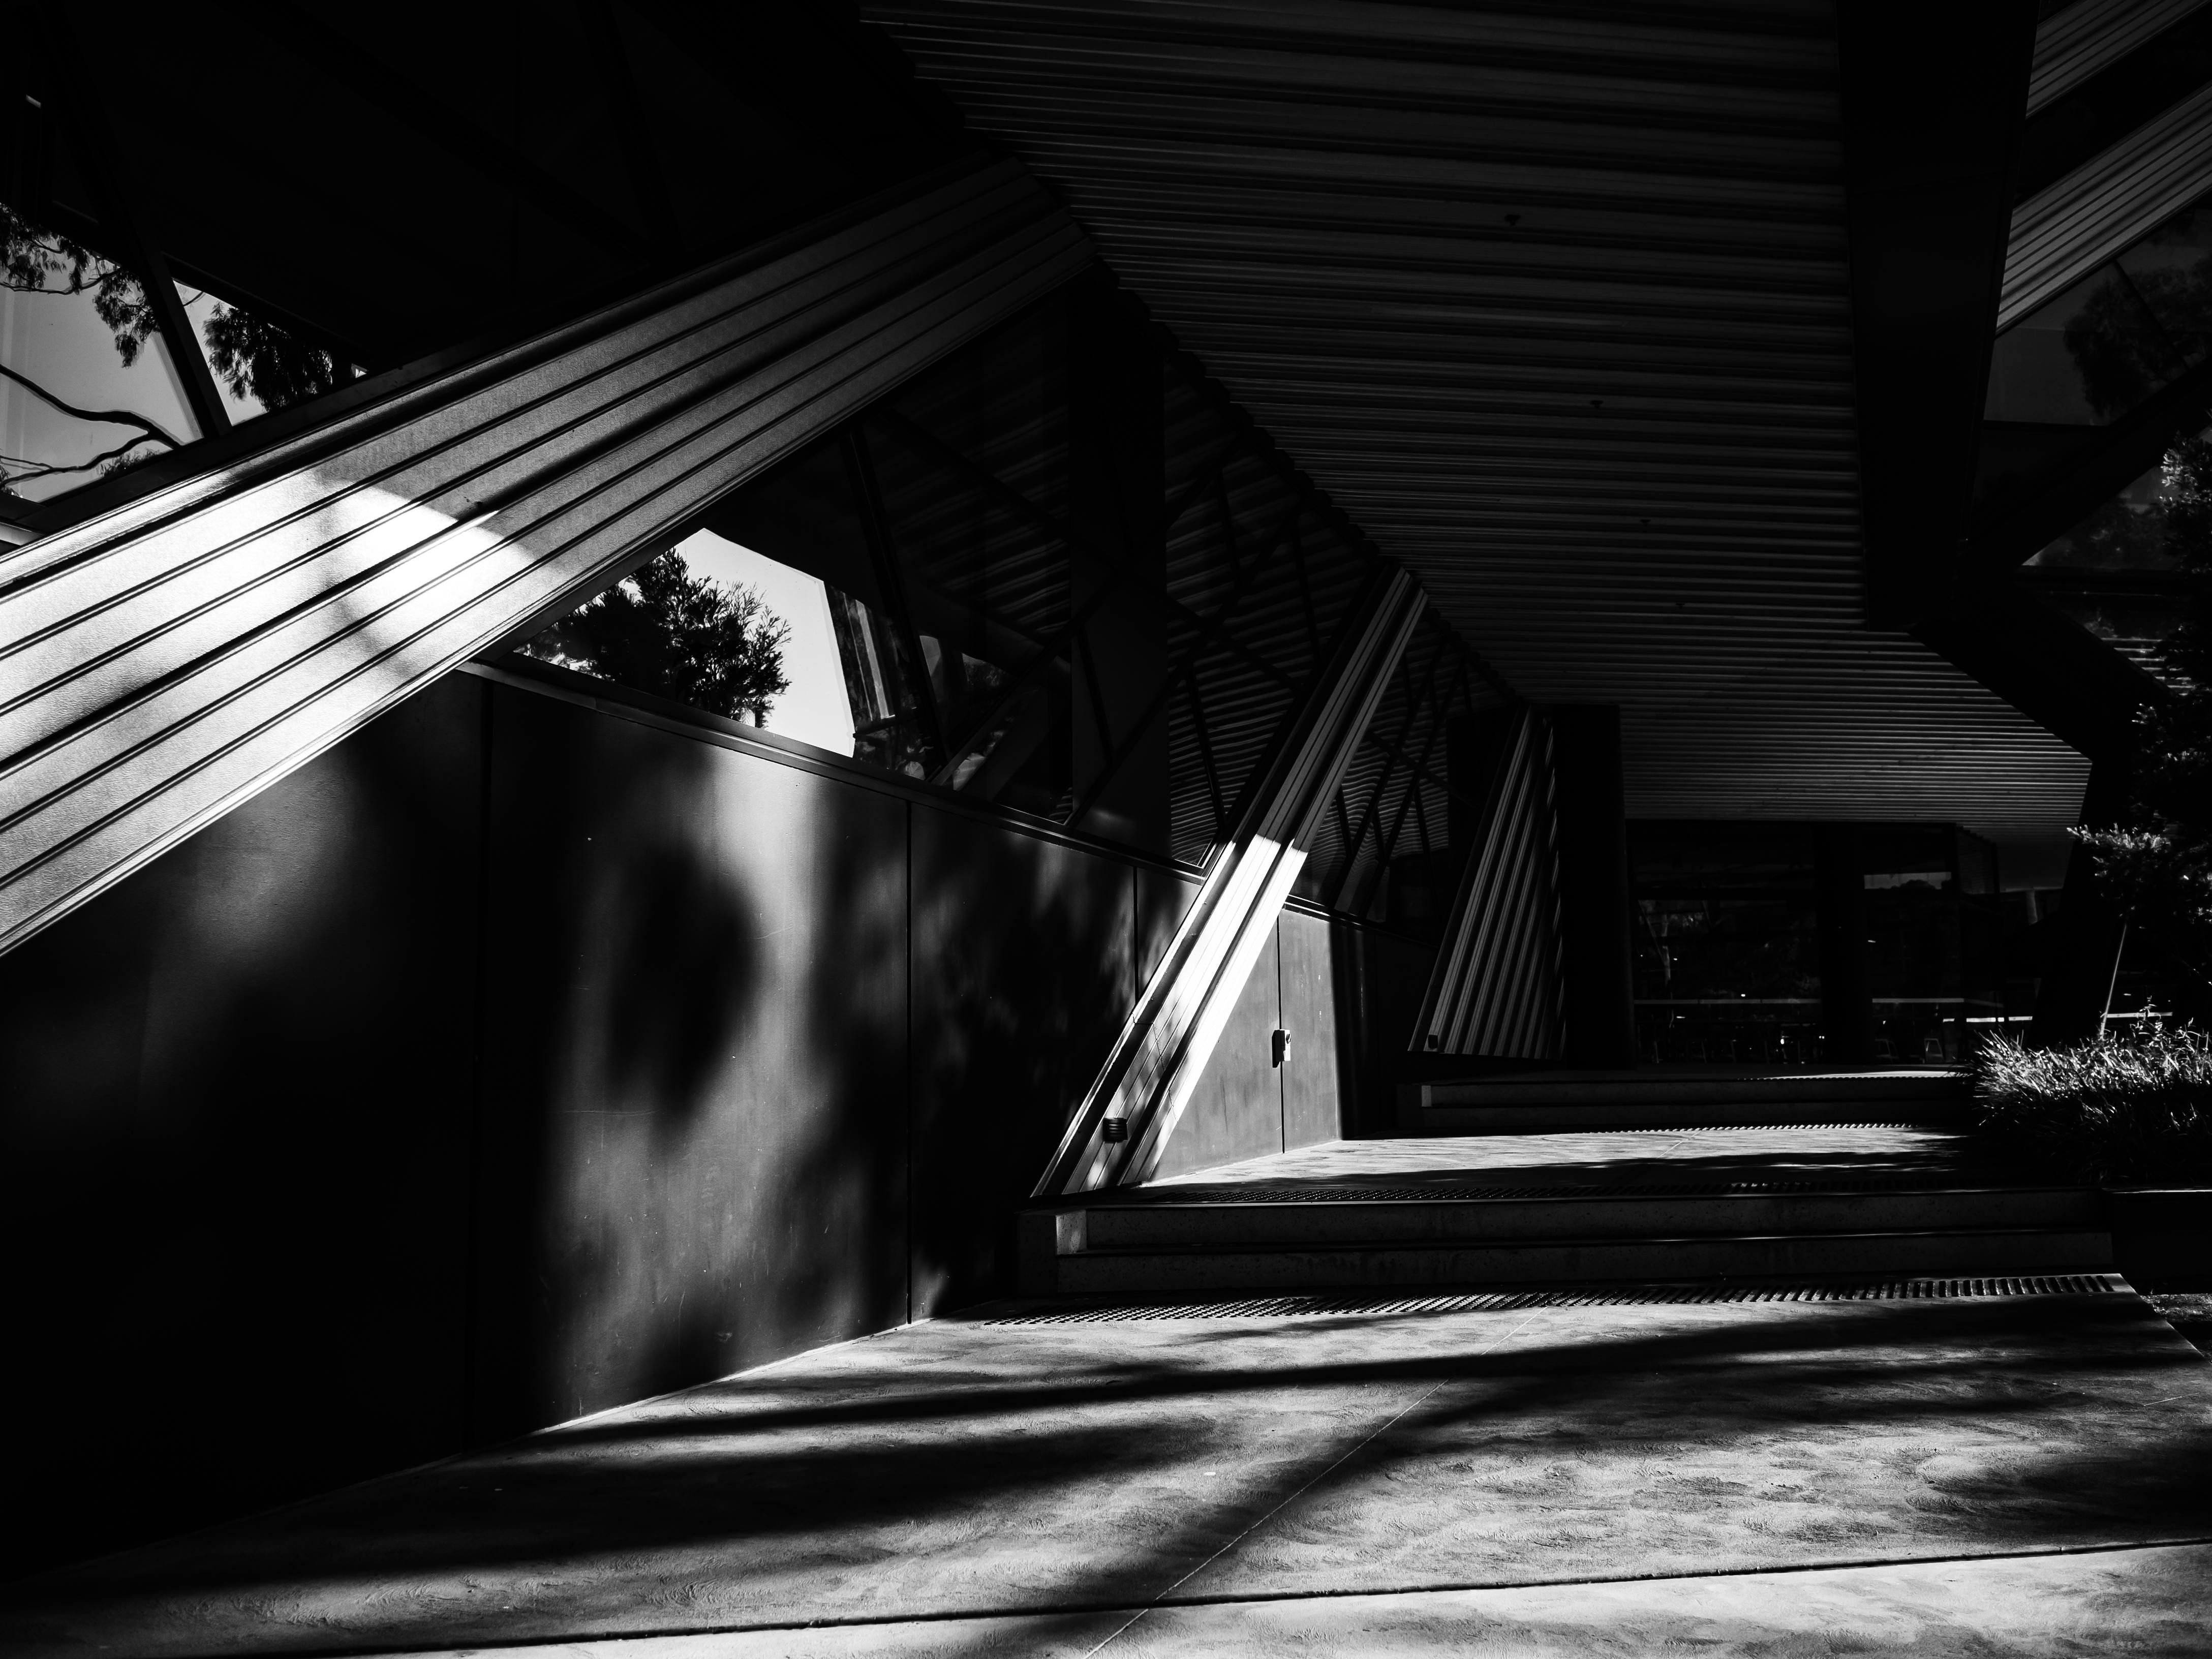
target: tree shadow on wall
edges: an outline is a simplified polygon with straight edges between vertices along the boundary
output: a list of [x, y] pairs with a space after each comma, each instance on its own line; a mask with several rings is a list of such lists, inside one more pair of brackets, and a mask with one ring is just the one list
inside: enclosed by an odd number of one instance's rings
[[696, 1313], [679, 1238], [724, 1175], [717, 1152], [717, 1080], [761, 995], [763, 965], [755, 896], [708, 833], [715, 770], [731, 758], [709, 745], [550, 698], [501, 688], [495, 705], [488, 878], [484, 1031], [476, 1237], [479, 1273], [474, 1331], [473, 1438], [502, 1436], [719, 1373], [666, 1360], [667, 1333]]
[[485, 1431], [507, 1433], [714, 1377], [897, 1323], [906, 1317], [907, 805], [868, 787], [543, 697], [502, 692], [495, 743], [494, 1042], [495, 1140], [481, 1160], [500, 1202], [487, 1203], [481, 1236], [502, 1265], [484, 1300], [483, 1373], [505, 1366], [503, 1411]]
[[608, 1076], [620, 1098], [649, 1100], [664, 1140], [691, 1127], [705, 1107], [708, 1085], [761, 982], [760, 951], [746, 922], [744, 901], [726, 868], [710, 867], [694, 848], [664, 841], [628, 852], [612, 881], [605, 1021]]
[[916, 811], [913, 860], [915, 1306], [916, 1318], [1004, 1292], [1012, 1283], [1012, 1218], [1043, 1170], [1089, 1080], [1107, 1054], [1131, 1003], [1135, 981], [1133, 871], [1128, 864], [958, 817]]
[[907, 1319], [908, 1186], [906, 1105], [907, 996], [905, 806], [891, 797], [833, 780], [808, 778], [808, 838], [778, 859], [779, 878], [792, 885], [799, 907], [789, 950], [763, 971], [750, 1008], [755, 1022], [726, 1033], [729, 1047], [766, 1040], [787, 1060], [750, 1104], [751, 1145], [728, 1149], [737, 1160], [769, 1160], [757, 1212], [742, 1218], [735, 1249], [720, 1262], [711, 1318], [664, 1322], [657, 1340], [654, 1389], [700, 1381], [896, 1325]]

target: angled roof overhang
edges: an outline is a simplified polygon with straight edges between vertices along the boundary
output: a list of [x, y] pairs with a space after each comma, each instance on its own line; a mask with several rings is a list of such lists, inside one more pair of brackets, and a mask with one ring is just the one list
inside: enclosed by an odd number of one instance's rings
[[[1248, 9], [1181, 0], [1140, 9], [1050, 0], [979, 7], [945, 0], [868, 0], [864, 8], [984, 132], [1058, 186], [1116, 270], [1386, 550], [1413, 566], [1443, 611], [1526, 696], [1622, 705], [1630, 811], [1638, 815], [1957, 819], [2000, 838], [2051, 834], [2076, 813], [2087, 766], [2075, 747], [1900, 622], [1870, 628], [1860, 489], [1863, 434], [1838, 40], [1828, 6], [1448, 9], [1320, 0]], [[1972, 465], [1976, 356], [1985, 362], [2005, 243], [2002, 185], [1984, 179], [1969, 307], [1945, 309], [1938, 327], [1966, 341], [1943, 392], [1954, 542]], [[2016, 128], [2027, 92], [2032, 4], [1915, 14], [1912, 51], [1931, 30], [1973, 53], [1993, 91], [1976, 107]]]

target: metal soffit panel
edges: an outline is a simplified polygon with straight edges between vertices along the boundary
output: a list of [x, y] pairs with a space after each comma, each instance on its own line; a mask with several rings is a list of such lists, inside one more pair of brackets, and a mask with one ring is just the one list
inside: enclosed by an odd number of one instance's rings
[[1116, 271], [1382, 550], [1413, 565], [1442, 612], [1526, 696], [1623, 703], [1632, 813], [1958, 818], [1999, 838], [2052, 832], [2077, 810], [2087, 763], [1917, 640], [1864, 630], [1834, 46], [1826, 3], [1701, 8], [1677, 21], [1658, 6], [1453, 9], [1320, 0], [1259, 6], [1171, 1], [1139, 9], [1071, 0], [868, 0], [864, 9], [969, 115], [1060, 189]]

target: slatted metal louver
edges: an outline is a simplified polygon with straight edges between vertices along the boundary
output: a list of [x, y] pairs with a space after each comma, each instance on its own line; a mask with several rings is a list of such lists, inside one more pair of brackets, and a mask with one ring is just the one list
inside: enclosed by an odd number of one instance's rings
[[1543, 1060], [1560, 1054], [1564, 1035], [1554, 763], [1551, 725], [1537, 709], [1524, 704], [1514, 718], [1481, 819], [1478, 838], [1458, 889], [1412, 1042], [1416, 1049], [1445, 1054]]

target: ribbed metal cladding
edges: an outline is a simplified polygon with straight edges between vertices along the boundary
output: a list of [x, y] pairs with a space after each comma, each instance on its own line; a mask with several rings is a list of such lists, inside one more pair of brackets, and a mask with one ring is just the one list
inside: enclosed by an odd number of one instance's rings
[[2012, 216], [1997, 327], [2009, 326], [2212, 189], [2212, 86], [2206, 86], [2019, 205]]
[[1637, 815], [1957, 819], [1998, 839], [2049, 833], [2074, 817], [2087, 768], [2074, 753], [1914, 639], [1864, 629], [1832, 10], [1811, 0], [1729, 13], [1686, 7], [1449, 9], [1314, 0], [1271, 6], [869, 0], [864, 8], [969, 115], [1058, 186], [1116, 270], [1382, 550], [1412, 564], [1441, 612], [1526, 697], [1623, 704], [1629, 809]]
[[1002, 162], [718, 264], [450, 374], [340, 415], [327, 424], [0, 557], [0, 950], [45, 926], [503, 637], [523, 636], [611, 580], [705, 507], [1086, 267], [1092, 251], [1033, 179]]

